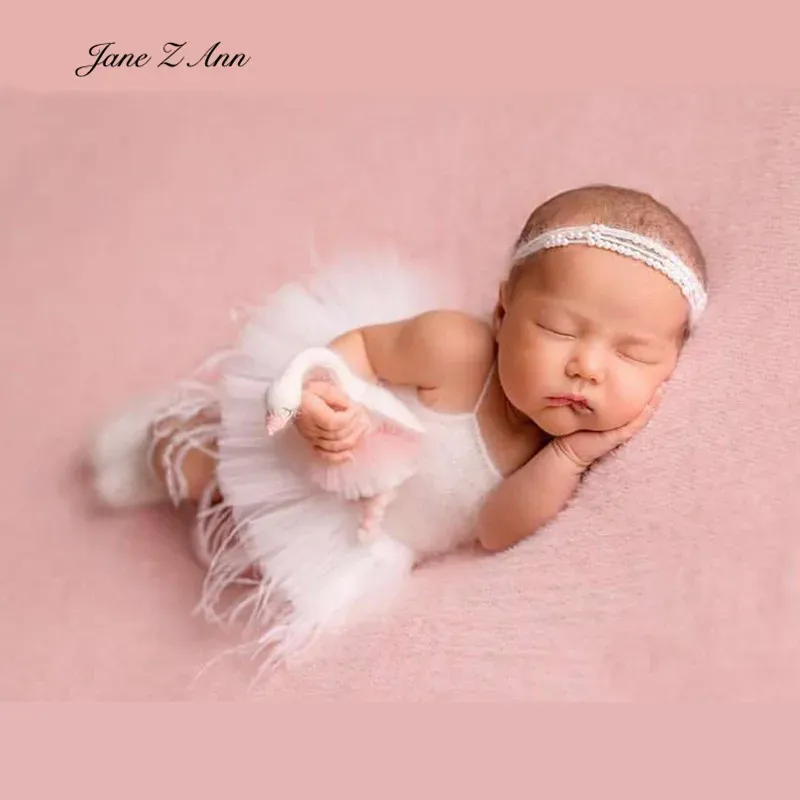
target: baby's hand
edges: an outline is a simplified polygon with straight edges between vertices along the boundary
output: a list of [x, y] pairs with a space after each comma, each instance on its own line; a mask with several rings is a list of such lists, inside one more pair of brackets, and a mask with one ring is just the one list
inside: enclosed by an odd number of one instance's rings
[[296, 426], [301, 435], [314, 447], [315, 452], [323, 458], [333, 463], [341, 463], [352, 458], [352, 451], [369, 429], [369, 420], [366, 412], [362, 406], [353, 403], [347, 395], [338, 387], [326, 381], [313, 381], [308, 384], [304, 390], [298, 415], [296, 421]]
[[618, 428], [607, 431], [598, 432], [594, 431], [581, 431], [554, 439], [551, 443], [554, 448], [571, 461], [581, 470], [587, 469], [592, 463], [626, 442], [645, 427], [652, 417], [659, 404], [663, 392], [660, 386], [649, 402], [638, 416], [630, 422]]

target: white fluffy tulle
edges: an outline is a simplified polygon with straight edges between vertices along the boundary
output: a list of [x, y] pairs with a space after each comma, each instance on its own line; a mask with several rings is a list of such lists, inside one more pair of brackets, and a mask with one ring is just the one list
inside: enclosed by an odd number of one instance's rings
[[273, 438], [265, 430], [265, 392], [297, 354], [310, 347], [324, 346], [339, 334], [363, 326], [407, 318], [428, 310], [464, 307], [458, 288], [435, 279], [432, 274], [388, 256], [360, 257], [331, 264], [309, 280], [285, 285], [259, 307], [249, 310], [237, 349], [224, 360], [216, 393], [220, 408], [218, 482], [229, 512], [224, 515], [210, 506], [200, 510], [198, 539], [210, 562], [201, 605], [211, 617], [217, 616], [222, 593], [235, 585], [244, 594], [224, 614], [234, 618], [246, 613], [257, 631], [254, 646], [265, 651], [269, 664], [296, 653], [320, 634], [350, 624], [363, 613], [375, 614], [395, 595], [415, 562], [416, 552], [389, 532], [363, 544], [357, 536], [362, 508], [336, 493], [348, 489], [366, 496], [392, 483], [401, 483], [413, 470], [413, 438], [405, 440], [395, 432], [377, 432], [353, 464], [331, 469], [317, 460], [292, 426]]

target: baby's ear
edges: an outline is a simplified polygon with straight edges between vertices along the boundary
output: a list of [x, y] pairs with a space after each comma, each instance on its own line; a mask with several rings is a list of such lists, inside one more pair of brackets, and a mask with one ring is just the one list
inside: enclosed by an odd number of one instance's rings
[[499, 334], [506, 311], [507, 305], [508, 281], [504, 281], [500, 284], [497, 302], [494, 309], [492, 321], [492, 327], [496, 338]]

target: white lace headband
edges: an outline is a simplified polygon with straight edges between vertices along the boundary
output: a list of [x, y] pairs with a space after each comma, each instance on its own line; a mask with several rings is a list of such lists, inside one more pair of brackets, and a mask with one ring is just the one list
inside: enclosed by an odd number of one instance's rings
[[690, 307], [690, 321], [693, 326], [702, 314], [707, 304], [707, 294], [697, 274], [683, 262], [678, 255], [659, 242], [640, 234], [599, 224], [552, 229], [518, 246], [512, 255], [512, 264], [516, 264], [542, 250], [574, 244], [581, 244], [606, 249], [637, 260], [659, 271], [679, 287]]

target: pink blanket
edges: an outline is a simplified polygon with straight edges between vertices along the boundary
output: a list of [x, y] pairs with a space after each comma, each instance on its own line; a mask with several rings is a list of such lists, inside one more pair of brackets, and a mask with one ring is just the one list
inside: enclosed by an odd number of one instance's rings
[[[0, 244], [4, 445], [3, 557], [0, 561], [0, 699], [162, 699], [323, 696], [385, 699], [646, 700], [800, 698], [800, 366], [795, 361], [800, 334], [800, 96], [771, 94], [619, 94], [531, 98], [530, 102], [387, 102], [186, 96], [40, 96], [8, 93], [0, 99]], [[247, 695], [251, 665], [230, 659], [195, 677], [210, 658], [238, 640], [190, 616], [202, 580], [185, 547], [183, 522], [157, 510], [118, 517], [98, 514], [87, 499], [78, 460], [87, 430], [121, 400], [181, 376], [210, 350], [231, 340], [230, 309], [261, 297], [291, 275], [309, 270], [311, 241], [322, 256], [382, 243], [464, 275], [477, 294], [492, 290], [511, 240], [534, 205], [561, 188], [597, 180], [649, 189], [687, 217], [708, 253], [714, 290], [710, 309], [647, 433], [594, 471], [570, 507], [552, 525], [507, 554], [484, 558], [455, 558], [420, 571], [394, 614], [319, 648], [315, 662], [276, 675]]]

